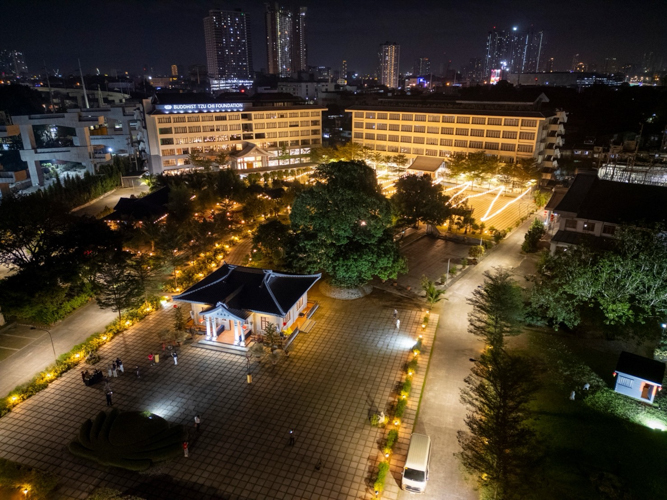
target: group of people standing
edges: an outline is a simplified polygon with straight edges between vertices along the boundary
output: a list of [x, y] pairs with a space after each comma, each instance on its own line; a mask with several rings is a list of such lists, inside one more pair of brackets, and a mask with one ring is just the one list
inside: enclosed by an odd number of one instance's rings
[[108, 366], [108, 378], [117, 377], [118, 375], [118, 371], [119, 371], [124, 374], [124, 366], [121, 359], [119, 357]]

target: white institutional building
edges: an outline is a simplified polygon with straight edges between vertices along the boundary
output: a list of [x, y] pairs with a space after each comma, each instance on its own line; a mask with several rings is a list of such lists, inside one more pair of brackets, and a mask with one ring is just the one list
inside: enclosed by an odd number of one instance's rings
[[[144, 100], [146, 126], [151, 153], [149, 167], [150, 173], [157, 174], [170, 170], [189, 168], [189, 154], [197, 153], [213, 158], [222, 151], [237, 158], [236, 164], [239, 169], [287, 166], [310, 162], [308, 156], [312, 147], [321, 147], [322, 131], [322, 113], [326, 108], [319, 106], [307, 105], [300, 99], [286, 94], [257, 94], [251, 97], [237, 93], [216, 98], [203, 94], [158, 94], [152, 99]], [[238, 154], [242, 152], [251, 154], [238, 161]]]
[[490, 155], [496, 155], [503, 161], [513, 163], [522, 158], [534, 158], [538, 164], [547, 170], [543, 178], [549, 178], [548, 170], [556, 168], [563, 140], [564, 127], [567, 117], [565, 111], [547, 108], [548, 99], [543, 93], [534, 102], [490, 102], [447, 100], [381, 99], [379, 105], [367, 106], [353, 106], [347, 109], [353, 118], [352, 141], [384, 154], [402, 154], [411, 159], [421, 156], [436, 157], [446, 159], [456, 153], [466, 153], [482, 151]]

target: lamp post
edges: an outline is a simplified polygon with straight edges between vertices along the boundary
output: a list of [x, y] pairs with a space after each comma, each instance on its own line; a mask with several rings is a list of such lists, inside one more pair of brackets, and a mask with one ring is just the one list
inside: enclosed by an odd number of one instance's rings
[[20, 326], [24, 326], [28, 327], [32, 330], [38, 330], [45, 331], [49, 336], [51, 343], [54, 356], [54, 359], [57, 365], [57, 357], [55, 348], [51, 332], [45, 328], [37, 327], [33, 325], [21, 324], [18, 325]]

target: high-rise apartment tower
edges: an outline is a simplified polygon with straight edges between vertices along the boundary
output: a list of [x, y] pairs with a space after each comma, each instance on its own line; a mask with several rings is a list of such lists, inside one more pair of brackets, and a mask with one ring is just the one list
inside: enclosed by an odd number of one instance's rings
[[265, 15], [267, 50], [267, 72], [285, 78], [293, 76], [298, 76], [298, 72], [307, 70], [306, 16], [307, 8], [303, 7], [293, 10], [280, 7], [278, 3], [267, 3]]
[[390, 88], [398, 88], [399, 72], [400, 46], [395, 43], [386, 42], [380, 46], [379, 56], [380, 62], [380, 68], [379, 83]]
[[204, 26], [208, 73], [211, 83], [211, 90], [232, 90], [252, 84], [253, 74], [252, 56], [250, 34], [250, 27], [247, 14], [240, 9], [232, 11], [211, 10], [204, 20]]

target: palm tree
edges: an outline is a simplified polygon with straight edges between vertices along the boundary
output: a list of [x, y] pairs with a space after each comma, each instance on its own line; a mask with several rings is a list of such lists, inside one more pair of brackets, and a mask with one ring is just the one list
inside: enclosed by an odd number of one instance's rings
[[422, 290], [425, 292], [425, 296], [426, 300], [429, 305], [429, 310], [433, 308], [434, 305], [444, 299], [445, 290], [438, 289], [433, 281], [429, 280], [426, 276], [423, 276], [421, 283]]

